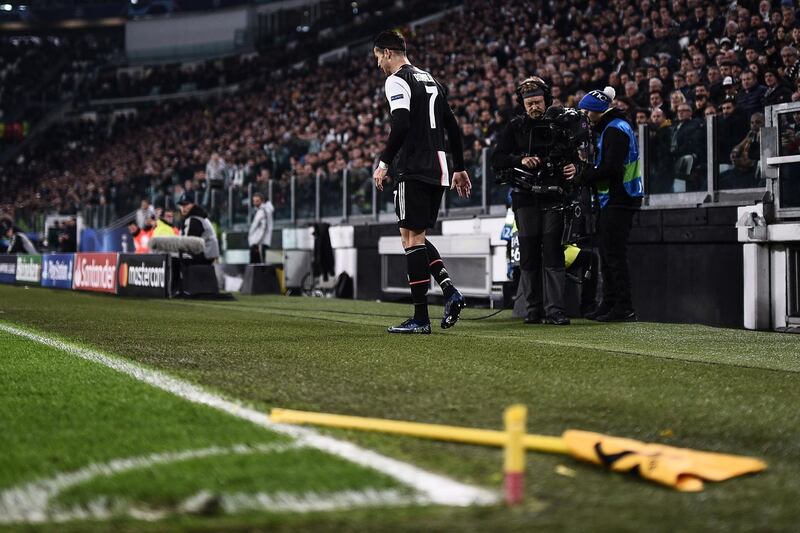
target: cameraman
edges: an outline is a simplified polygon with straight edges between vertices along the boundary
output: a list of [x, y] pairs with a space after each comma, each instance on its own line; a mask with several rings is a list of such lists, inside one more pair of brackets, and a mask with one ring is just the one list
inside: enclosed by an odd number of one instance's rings
[[627, 243], [635, 210], [640, 206], [643, 190], [637, 141], [632, 128], [621, 112], [611, 106], [616, 93], [612, 87], [606, 87], [603, 91], [597, 90], [591, 91], [581, 99], [578, 107], [586, 112], [596, 136], [595, 165], [584, 170], [579, 179], [595, 188], [600, 210], [598, 221], [598, 236], [603, 277], [603, 299], [597, 309], [585, 317], [600, 321], [636, 321], [636, 316], [632, 302], [630, 276], [627, 261]]
[[[559, 193], [530, 193], [515, 186], [512, 195], [512, 207], [514, 212], [519, 235], [521, 280], [526, 288], [527, 309], [524, 324], [544, 323], [559, 325], [571, 324], [564, 310], [565, 268], [562, 240], [564, 221], [561, 209], [565, 198]], [[492, 165], [495, 171], [512, 171], [516, 167], [533, 173], [542, 168], [547, 155], [547, 149], [541, 147], [541, 139], [534, 139], [534, 127], [540, 122], [545, 111], [552, 103], [551, 89], [541, 78], [533, 76], [526, 79], [517, 87], [517, 96], [526, 114], [515, 117], [504, 130], [493, 152]], [[563, 179], [571, 179], [576, 170], [573, 166], [570, 173], [564, 172]], [[560, 174], [557, 179], [563, 184]]]

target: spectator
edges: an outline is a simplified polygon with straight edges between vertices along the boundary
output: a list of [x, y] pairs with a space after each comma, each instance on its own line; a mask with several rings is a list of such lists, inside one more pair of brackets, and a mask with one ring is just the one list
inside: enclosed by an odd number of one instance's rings
[[638, 126], [647, 124], [649, 122], [649, 118], [646, 110], [642, 109], [637, 109], [635, 112], [635, 126], [636, 126], [635, 130], [638, 135]]
[[672, 77], [673, 90], [678, 90], [684, 93], [685, 97], [688, 93], [689, 88], [686, 84], [686, 80], [685, 75], [681, 72], [675, 72]]
[[73, 253], [77, 252], [77, 222], [75, 218], [69, 218], [64, 223], [62, 230], [58, 236], [58, 251], [65, 253]]
[[728, 76], [724, 78], [722, 83], [723, 93], [723, 101], [731, 98], [735, 98], [738, 92], [737, 84], [732, 76]]
[[[671, 158], [674, 163], [674, 173], [675, 177], [672, 192], [683, 192], [687, 190], [695, 190], [699, 187], [698, 169], [701, 165], [705, 144], [701, 139], [700, 122], [693, 118], [691, 105], [683, 101], [677, 108], [677, 120], [673, 122], [670, 128], [670, 152]], [[695, 183], [690, 183], [694, 179]]]
[[767, 89], [758, 83], [756, 79], [755, 74], [749, 71], [742, 72], [741, 83], [741, 88], [738, 93], [736, 98], [737, 102], [737, 107], [745, 113], [748, 119], [755, 112], [763, 111], [764, 106], [763, 101]]
[[720, 173], [730, 170], [732, 166], [726, 162], [731, 161], [731, 152], [734, 146], [740, 143], [747, 133], [748, 129], [748, 119], [743, 112], [737, 109], [735, 99], [728, 97], [721, 106], [722, 112], [718, 120], [717, 127], [718, 134], [717, 155], [719, 163]]
[[707, 105], [709, 105], [709, 93], [708, 88], [704, 85], [700, 84], [695, 87], [694, 94], [694, 99], [692, 103], [693, 115], [696, 118], [702, 119], [704, 115], [704, 111]]
[[[208, 188], [203, 203], [204, 206], [208, 207], [208, 191], [221, 191], [224, 187], [227, 176], [228, 167], [224, 159], [220, 157], [218, 153], [214, 152], [206, 165], [205, 176], [208, 184]], [[211, 201], [215, 208], [217, 204], [221, 198], [221, 195], [220, 198], [213, 198]]]
[[143, 228], [151, 218], [155, 216], [155, 210], [147, 198], [143, 198], [140, 203], [140, 206], [135, 215], [135, 219], [137, 227]]
[[655, 91], [650, 93], [650, 101], [649, 99], [650, 106], [649, 108], [651, 112], [657, 109], [662, 109], [663, 105], [663, 98], [660, 92]]
[[695, 53], [692, 57], [692, 65], [695, 72], [701, 77], [705, 75], [706, 63], [706, 56], [700, 53]]
[[670, 95], [670, 117], [677, 117], [678, 111], [678, 107], [682, 104], [686, 103], [687, 99], [681, 91], [673, 91]]
[[787, 102], [791, 101], [791, 89], [787, 87], [779, 75], [776, 69], [770, 68], [765, 71], [764, 78], [766, 86], [766, 90], [764, 94], [763, 105], [765, 107]]
[[759, 169], [760, 153], [760, 132], [765, 122], [763, 113], [754, 113], [750, 119], [750, 129], [745, 138], [732, 149], [730, 162], [734, 167], [720, 174], [720, 188], [727, 189], [733, 189], [750, 188], [763, 185]]
[[794, 86], [800, 74], [800, 60], [798, 57], [798, 49], [792, 46], [786, 46], [781, 50], [780, 54], [784, 70], [783, 71], [783, 77], [786, 81]]
[[723, 79], [719, 67], [711, 66], [708, 70], [707, 74], [709, 97], [709, 99], [712, 103], [719, 104], [724, 97], [724, 91], [722, 85]]
[[689, 70], [686, 74], [686, 82], [689, 93], [693, 90], [696, 85], [700, 83], [700, 73], [696, 70]]
[[649, 132], [650, 154], [649, 160], [645, 160], [649, 166], [650, 181], [648, 185], [649, 193], [655, 194], [672, 192], [672, 166], [670, 162], [670, 129], [671, 123], [661, 108], [654, 108], [650, 114], [650, 125]]
[[217, 152], [213, 152], [206, 166], [205, 173], [206, 171], [206, 179], [208, 179], [210, 183], [217, 182], [225, 182], [227, 166], [225, 161]]

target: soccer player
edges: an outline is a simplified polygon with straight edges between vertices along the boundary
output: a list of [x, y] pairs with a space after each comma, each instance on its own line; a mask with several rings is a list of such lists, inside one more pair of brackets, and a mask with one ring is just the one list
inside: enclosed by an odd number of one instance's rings
[[[382, 191], [389, 165], [394, 163], [397, 184], [395, 192], [395, 206], [401, 237], [407, 260], [408, 276], [414, 307], [414, 316], [399, 325], [388, 328], [389, 333], [412, 333], [429, 334], [431, 330], [427, 304], [427, 294], [431, 274], [441, 286], [445, 300], [441, 327], [447, 329], [455, 324], [465, 303], [464, 298], [452, 283], [438, 251], [426, 238], [426, 231], [435, 225], [444, 192], [448, 187], [456, 190], [460, 197], [469, 197], [472, 184], [464, 166], [463, 147], [460, 129], [446, 99], [446, 90], [431, 74], [411, 65], [407, 59], [405, 41], [398, 32], [384, 31], [375, 38], [373, 52], [379, 68], [388, 76], [385, 83], [385, 94], [391, 110], [391, 132], [373, 176], [375, 186]], [[445, 153], [445, 132], [449, 141], [455, 170], [451, 181]]]

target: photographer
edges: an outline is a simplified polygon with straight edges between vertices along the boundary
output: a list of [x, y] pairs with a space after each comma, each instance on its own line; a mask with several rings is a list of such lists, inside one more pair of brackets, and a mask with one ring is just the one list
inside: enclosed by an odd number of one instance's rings
[[519, 235], [521, 281], [526, 292], [527, 308], [524, 323], [528, 324], [545, 323], [565, 326], [570, 323], [564, 310], [565, 270], [562, 236], [564, 228], [564, 219], [562, 210], [565, 200], [562, 187], [575, 173], [574, 166], [569, 174], [563, 169], [551, 169], [547, 163], [550, 149], [544, 139], [537, 137], [545, 131], [536, 127], [544, 125], [543, 118], [545, 111], [552, 103], [552, 95], [549, 87], [542, 79], [534, 76], [526, 79], [517, 87], [517, 94], [526, 114], [515, 117], [504, 130], [493, 152], [492, 161], [493, 168], [499, 173], [525, 171], [530, 175], [537, 175], [539, 191], [526, 190], [516, 182], [512, 194], [512, 203]]
[[633, 130], [622, 114], [611, 105], [616, 93], [612, 87], [606, 87], [603, 91], [595, 90], [584, 96], [579, 103], [579, 109], [585, 110], [596, 134], [595, 165], [586, 169], [580, 176], [580, 181], [593, 185], [600, 208], [598, 223], [598, 232], [603, 278], [603, 300], [595, 311], [585, 316], [600, 321], [636, 321], [636, 316], [632, 303], [630, 278], [627, 261], [627, 243], [635, 210], [640, 206], [643, 193], [638, 146]]

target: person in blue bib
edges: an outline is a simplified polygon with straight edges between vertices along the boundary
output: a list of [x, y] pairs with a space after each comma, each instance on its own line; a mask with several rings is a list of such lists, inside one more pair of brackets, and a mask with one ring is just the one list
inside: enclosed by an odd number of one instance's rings
[[632, 301], [630, 274], [627, 259], [627, 244], [635, 211], [640, 207], [643, 191], [638, 145], [633, 129], [622, 112], [611, 105], [616, 95], [612, 86], [601, 90], [593, 90], [582, 98], [578, 107], [586, 112], [596, 136], [596, 153], [594, 165], [589, 167], [577, 179], [593, 186], [600, 209], [598, 220], [598, 239], [603, 279], [603, 294], [601, 304], [585, 317], [604, 322], [617, 321], [636, 321], [636, 315]]

